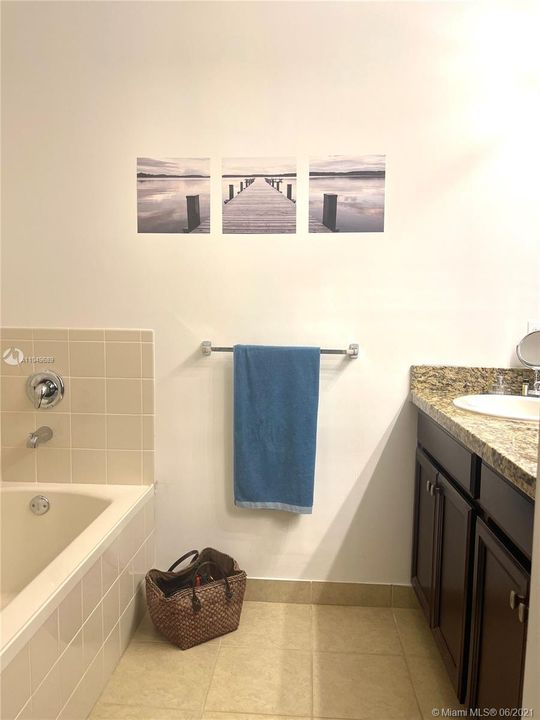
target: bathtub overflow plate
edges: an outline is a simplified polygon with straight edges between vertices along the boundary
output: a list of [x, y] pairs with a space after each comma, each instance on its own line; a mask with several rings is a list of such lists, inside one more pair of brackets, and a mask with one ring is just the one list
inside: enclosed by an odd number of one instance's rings
[[38, 515], [42, 515], [49, 511], [50, 505], [48, 498], [42, 495], [36, 495], [30, 502], [30, 508], [34, 514]]

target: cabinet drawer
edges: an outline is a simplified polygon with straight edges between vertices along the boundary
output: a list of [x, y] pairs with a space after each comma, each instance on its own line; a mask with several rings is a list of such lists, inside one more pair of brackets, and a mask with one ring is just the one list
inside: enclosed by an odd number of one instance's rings
[[482, 462], [481, 471], [479, 503], [491, 518], [527, 557], [531, 558], [532, 548], [534, 503], [523, 495], [520, 491]]
[[439, 425], [422, 413], [419, 413], [418, 422], [418, 442], [431, 457], [445, 470], [447, 474], [469, 494], [473, 497], [477, 497], [475, 475], [476, 464], [474, 455], [452, 437]]

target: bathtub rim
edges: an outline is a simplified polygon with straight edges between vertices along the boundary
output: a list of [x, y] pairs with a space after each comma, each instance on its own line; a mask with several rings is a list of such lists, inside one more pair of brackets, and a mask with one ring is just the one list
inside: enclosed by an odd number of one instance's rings
[[[154, 495], [154, 485], [120, 485], [2, 482], [0, 486], [0, 492], [28, 491], [37, 493], [58, 492], [99, 497], [112, 502], [27, 585], [17, 595], [0, 613], [0, 672], [2, 672], [50, 615], [56, 610], [65, 598], [97, 560], [119, 535], [127, 524]], [[46, 573], [52, 574], [49, 583], [56, 577], [52, 589], [44, 583]], [[72, 567], [70, 571], [65, 570], [65, 566]]]

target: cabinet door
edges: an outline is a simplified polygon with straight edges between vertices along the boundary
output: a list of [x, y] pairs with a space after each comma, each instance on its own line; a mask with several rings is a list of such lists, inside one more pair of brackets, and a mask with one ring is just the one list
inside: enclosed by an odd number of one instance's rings
[[526, 638], [527, 609], [529, 586], [529, 575], [484, 523], [478, 519], [476, 526], [476, 544], [473, 589], [473, 607], [471, 633], [471, 655], [469, 677], [468, 706], [477, 708], [521, 708], [522, 683]]
[[436, 506], [435, 491], [437, 476], [437, 472], [435, 468], [422, 451], [417, 450], [416, 459], [415, 503], [412, 572], [412, 584], [430, 625], [432, 621], [433, 593], [435, 549], [435, 512]]
[[466, 665], [468, 638], [468, 619], [470, 608], [470, 577], [472, 568], [473, 518], [473, 508], [440, 472], [437, 479], [436, 495], [437, 502], [435, 575], [433, 609], [433, 621], [434, 635], [460, 702], [464, 699], [466, 680]]

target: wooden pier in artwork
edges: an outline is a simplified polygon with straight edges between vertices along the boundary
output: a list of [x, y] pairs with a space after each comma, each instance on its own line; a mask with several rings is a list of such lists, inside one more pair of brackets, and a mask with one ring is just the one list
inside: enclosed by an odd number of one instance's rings
[[[292, 198], [292, 183], [286, 183], [286, 197], [281, 190], [282, 178], [247, 178], [239, 183], [239, 193], [235, 195], [234, 184], [229, 184], [229, 197], [224, 201], [223, 216], [223, 234], [285, 234], [296, 233], [296, 200]], [[309, 222], [309, 232], [321, 233], [336, 232], [337, 195], [325, 193], [322, 222], [310, 215]], [[183, 232], [190, 233], [210, 233], [210, 218], [201, 221], [198, 195], [186, 196], [188, 225]]]
[[198, 234], [202, 233], [206, 234], [210, 233], [210, 217], [208, 217], [201, 221], [194, 229], [190, 230], [185, 230], [185, 232], [189, 232], [192, 234]]
[[[263, 234], [273, 233], [277, 234], [296, 233], [296, 204], [292, 197], [292, 184], [286, 184], [286, 196], [281, 190], [282, 179], [257, 177], [249, 179], [240, 185], [240, 192], [231, 198], [232, 192], [223, 207], [223, 233], [228, 234], [256, 233]], [[320, 222], [321, 228], [320, 232], [330, 232]]]
[[294, 202], [286, 197], [274, 186], [264, 178], [256, 178], [223, 206], [223, 233], [296, 233], [296, 206]]

